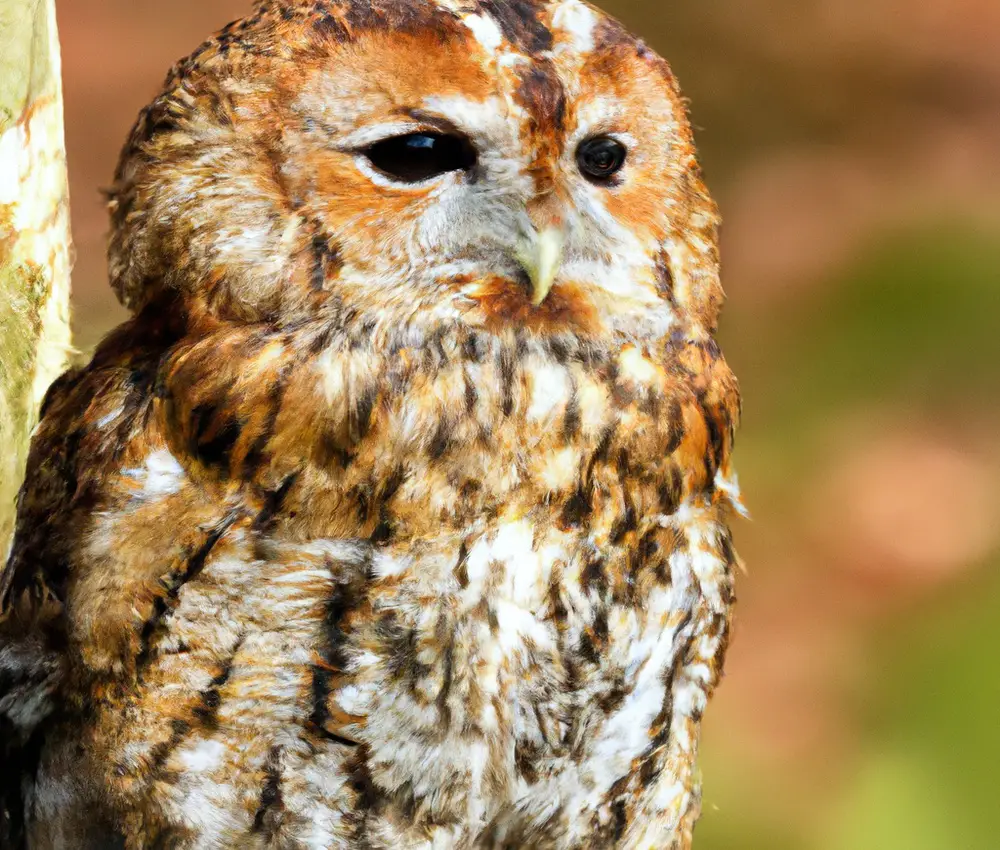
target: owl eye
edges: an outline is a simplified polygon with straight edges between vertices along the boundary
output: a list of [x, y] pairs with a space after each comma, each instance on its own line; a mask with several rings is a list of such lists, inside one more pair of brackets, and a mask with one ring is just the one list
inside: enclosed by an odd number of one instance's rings
[[577, 160], [578, 166], [584, 175], [596, 181], [607, 181], [617, 173], [624, 165], [627, 155], [627, 150], [625, 146], [613, 138], [602, 136], [589, 139], [581, 144], [577, 152]]
[[477, 160], [476, 152], [469, 140], [457, 135], [430, 133], [413, 133], [383, 140], [365, 149], [363, 153], [377, 169], [401, 182], [418, 182], [453, 171], [466, 170], [474, 166]]

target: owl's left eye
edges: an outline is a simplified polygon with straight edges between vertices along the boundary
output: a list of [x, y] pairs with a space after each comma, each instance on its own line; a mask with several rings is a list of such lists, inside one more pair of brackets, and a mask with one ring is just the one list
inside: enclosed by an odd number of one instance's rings
[[605, 136], [598, 136], [584, 141], [580, 146], [577, 152], [577, 163], [582, 173], [592, 180], [605, 183], [611, 180], [624, 166], [628, 153], [626, 147], [615, 139]]
[[430, 133], [413, 133], [383, 140], [365, 149], [363, 153], [378, 170], [401, 182], [418, 182], [453, 171], [466, 170], [475, 165], [477, 158], [475, 149], [468, 139], [457, 135]]

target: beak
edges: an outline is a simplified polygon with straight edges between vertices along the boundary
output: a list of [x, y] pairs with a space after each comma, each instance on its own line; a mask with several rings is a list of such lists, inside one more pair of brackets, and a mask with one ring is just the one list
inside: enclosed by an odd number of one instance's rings
[[539, 306], [547, 297], [558, 274], [562, 263], [565, 238], [564, 231], [560, 227], [550, 226], [539, 232], [534, 233], [531, 238], [525, 238], [518, 247], [517, 259], [527, 273], [531, 283], [531, 301], [534, 306]]

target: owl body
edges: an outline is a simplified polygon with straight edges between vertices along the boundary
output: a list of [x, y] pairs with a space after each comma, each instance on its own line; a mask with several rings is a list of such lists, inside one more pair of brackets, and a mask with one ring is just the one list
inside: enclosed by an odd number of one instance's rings
[[[739, 403], [735, 381], [712, 338], [719, 299], [712, 205], [701, 187], [677, 90], [662, 60], [582, 2], [266, 3], [180, 64], [125, 146], [112, 207], [111, 280], [136, 316], [101, 345], [91, 365], [58, 381], [47, 400], [20, 504], [20, 527], [2, 584], [0, 711], [20, 780], [5, 789], [6, 839], [26, 846], [422, 848], [688, 847], [700, 796], [693, 768], [700, 714], [719, 677], [729, 631], [734, 557], [725, 520], [736, 495], [729, 459]], [[608, 138], [629, 151], [625, 166], [608, 156]], [[421, 80], [411, 73], [416, 50], [425, 56]]]

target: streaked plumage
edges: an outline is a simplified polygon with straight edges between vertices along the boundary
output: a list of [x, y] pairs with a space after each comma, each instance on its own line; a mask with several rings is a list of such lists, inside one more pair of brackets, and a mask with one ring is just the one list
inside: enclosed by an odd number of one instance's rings
[[[733, 553], [725, 517], [736, 495], [729, 461], [739, 402], [736, 383], [712, 338], [720, 309], [715, 209], [701, 184], [681, 97], [667, 65], [617, 24], [577, 0], [368, 0], [263, 3], [178, 65], [126, 144], [112, 197], [111, 282], [135, 317], [101, 345], [90, 366], [62, 377], [49, 393], [21, 498], [18, 535], [0, 587], [0, 717], [4, 738], [7, 841], [32, 847], [534, 848], [687, 847], [699, 804], [694, 762], [699, 718], [721, 672], [733, 599]], [[479, 154], [473, 169], [401, 186], [356, 152], [389, 135], [429, 131], [466, 136]], [[605, 185], [583, 177], [575, 159], [581, 141], [603, 133], [623, 140], [630, 152], [623, 172]], [[536, 307], [537, 280], [552, 266], [551, 290]], [[541, 249], [544, 233], [559, 234], [548, 256]]]

